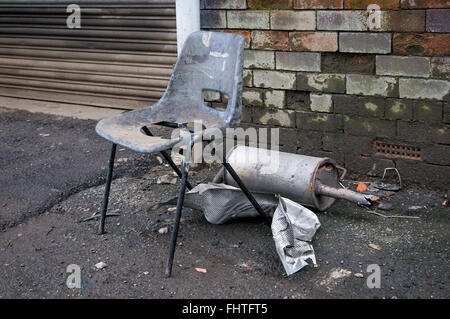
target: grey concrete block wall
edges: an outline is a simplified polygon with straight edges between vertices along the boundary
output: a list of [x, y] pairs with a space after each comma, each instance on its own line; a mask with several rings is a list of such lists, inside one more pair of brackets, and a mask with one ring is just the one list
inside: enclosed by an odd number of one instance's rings
[[[279, 127], [281, 148], [293, 152], [326, 155], [334, 158], [351, 170], [350, 174], [379, 174], [385, 165], [396, 166], [403, 170], [412, 168], [434, 173], [439, 177], [450, 171], [450, 158], [446, 158], [450, 144], [450, 56], [449, 5], [441, 1], [421, 1], [374, 0], [381, 8], [380, 25], [371, 25], [366, 5], [371, 1], [344, 0], [284, 1], [266, 0], [205, 0], [202, 12], [202, 25], [204, 29], [242, 34], [246, 40], [244, 71], [244, 108], [242, 120], [249, 125]], [[375, 146], [380, 141], [388, 144], [418, 148], [421, 155], [415, 159], [378, 153]], [[431, 186], [450, 187], [450, 178], [435, 178]], [[423, 179], [413, 179], [414, 174], [404, 173], [406, 182], [421, 183]]]

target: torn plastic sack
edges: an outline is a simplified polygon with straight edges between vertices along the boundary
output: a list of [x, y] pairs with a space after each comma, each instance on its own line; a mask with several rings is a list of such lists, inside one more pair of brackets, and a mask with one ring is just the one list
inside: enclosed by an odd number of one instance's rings
[[271, 227], [276, 248], [278, 254], [288, 275], [293, 274], [308, 264], [307, 260], [310, 259], [315, 266], [316, 262], [313, 246], [309, 243], [320, 226], [319, 218], [312, 211], [293, 201], [279, 196], [279, 203], [274, 213]]
[[[185, 194], [184, 202], [184, 206], [193, 209], [203, 212], [205, 217], [209, 223], [216, 224], [222, 224], [230, 220], [248, 217], [257, 217], [259, 215], [242, 191], [238, 188], [224, 184], [219, 184], [209, 183], [207, 184], [200, 184]], [[268, 215], [272, 216], [278, 204], [278, 200], [275, 194], [264, 194], [254, 193], [253, 195], [261, 207]], [[177, 201], [177, 197], [175, 196], [159, 204], [169, 204], [176, 205]]]
[[[310, 243], [316, 231], [321, 226], [317, 217], [312, 211], [293, 201], [273, 194], [253, 193], [254, 197], [266, 213], [273, 217], [271, 227], [277, 251], [287, 274], [290, 275], [296, 272], [308, 264], [306, 260], [310, 259], [316, 264], [314, 249]], [[233, 219], [248, 217], [255, 217], [259, 215], [243, 192], [238, 188], [224, 184], [207, 183], [209, 184], [200, 184], [185, 194], [184, 206], [203, 212], [208, 222], [215, 224], [221, 224]], [[159, 204], [176, 204], [177, 197], [173, 197]]]

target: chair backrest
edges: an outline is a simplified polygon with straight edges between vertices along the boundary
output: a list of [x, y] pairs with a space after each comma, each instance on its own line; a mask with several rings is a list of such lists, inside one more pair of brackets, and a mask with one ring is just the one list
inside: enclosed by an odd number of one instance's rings
[[[244, 37], [236, 34], [217, 32], [199, 31], [191, 34], [186, 40], [165, 93], [159, 103], [163, 107], [167, 107], [177, 114], [172, 114], [177, 122], [191, 122], [197, 120], [202, 120], [206, 127], [217, 126], [224, 127], [239, 124], [242, 110], [242, 82]], [[204, 90], [211, 91], [217, 91], [228, 96], [228, 104], [226, 110], [216, 110], [204, 104], [203, 95]]]

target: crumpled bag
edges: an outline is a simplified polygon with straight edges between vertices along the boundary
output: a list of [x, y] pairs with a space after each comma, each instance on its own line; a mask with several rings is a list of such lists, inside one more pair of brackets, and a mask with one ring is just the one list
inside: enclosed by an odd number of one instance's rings
[[297, 203], [287, 198], [279, 197], [279, 203], [274, 213], [271, 226], [273, 237], [276, 247], [277, 252], [282, 262], [287, 274], [290, 275], [296, 272], [308, 264], [307, 260], [310, 258], [314, 265], [316, 262], [313, 246], [309, 243], [320, 226], [319, 218], [312, 211]]
[[[269, 216], [273, 215], [271, 228], [277, 252], [288, 275], [293, 274], [308, 264], [306, 260], [310, 259], [316, 264], [313, 246], [309, 243], [320, 226], [318, 218], [312, 211], [293, 201], [274, 194], [252, 193], [259, 205]], [[223, 184], [207, 183], [209, 184], [200, 184], [185, 194], [184, 206], [203, 212], [207, 221], [213, 224], [222, 224], [231, 220], [248, 217], [257, 217], [259, 214], [242, 191], [234, 186]], [[176, 196], [162, 202], [158, 205], [170, 204], [175, 205], [177, 201]]]

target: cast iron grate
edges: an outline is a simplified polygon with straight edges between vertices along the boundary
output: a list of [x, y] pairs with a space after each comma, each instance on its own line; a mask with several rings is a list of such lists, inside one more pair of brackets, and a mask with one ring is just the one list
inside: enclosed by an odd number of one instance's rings
[[375, 141], [374, 144], [375, 151], [377, 155], [382, 155], [386, 157], [397, 158], [404, 158], [418, 160], [422, 160], [422, 151], [420, 147], [417, 147], [406, 145], [387, 143], [379, 141]]

